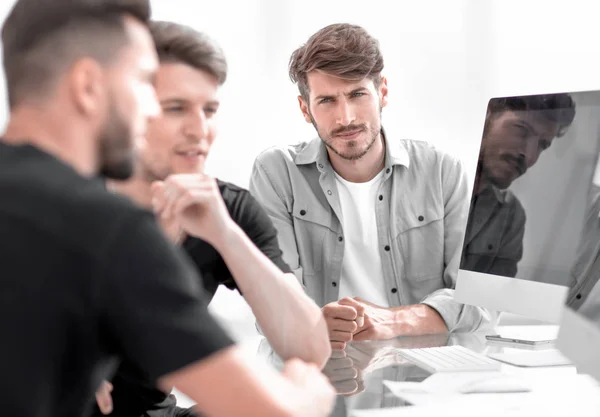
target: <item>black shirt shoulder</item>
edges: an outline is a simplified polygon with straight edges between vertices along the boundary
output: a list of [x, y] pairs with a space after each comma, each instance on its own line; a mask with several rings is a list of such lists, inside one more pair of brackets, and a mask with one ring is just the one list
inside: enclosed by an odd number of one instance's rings
[[218, 186], [226, 206], [233, 220], [250, 236], [250, 234], [255, 235], [267, 236], [269, 231], [269, 226], [274, 228], [270, 222], [265, 223], [261, 215], [266, 213], [263, 208], [248, 190], [234, 184], [218, 180], [217, 181]]
[[[263, 208], [248, 190], [233, 184], [219, 180], [216, 181], [225, 204], [232, 219], [237, 223], [256, 246], [280, 269], [287, 274], [292, 271], [283, 260], [283, 255], [277, 239], [277, 232], [271, 220]], [[212, 297], [216, 291], [218, 286], [222, 284], [231, 289], [238, 289], [234, 279], [220, 254], [209, 243], [197, 238], [188, 238], [184, 244], [184, 248], [202, 274], [203, 284], [208, 295]]]
[[[0, 210], [4, 216], [29, 224], [44, 233], [53, 236], [63, 244], [88, 251], [90, 257], [102, 251], [104, 241], [110, 241], [122, 217], [142, 212], [125, 198], [111, 195], [104, 189], [101, 181], [80, 176], [72, 168], [32, 146], [26, 145], [16, 147], [0, 144], [0, 160], [2, 169], [0, 173], [0, 188], [3, 197], [0, 203]], [[95, 245], [87, 244], [91, 239]]]

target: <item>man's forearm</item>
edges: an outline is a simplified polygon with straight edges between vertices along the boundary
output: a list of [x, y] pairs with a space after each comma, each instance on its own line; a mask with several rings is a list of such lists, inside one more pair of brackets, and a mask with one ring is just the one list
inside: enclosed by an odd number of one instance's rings
[[447, 333], [448, 329], [442, 317], [436, 310], [429, 306], [424, 304], [415, 304], [413, 305], [390, 308], [394, 313], [394, 333], [398, 336], [412, 336], [430, 334], [438, 334]]
[[304, 292], [294, 276], [287, 276], [258, 249], [238, 225], [233, 222], [215, 246], [225, 261], [244, 297], [250, 306], [262, 330], [277, 354], [284, 359], [296, 357], [323, 367], [330, 354], [330, 345], [327, 332], [327, 327], [320, 309]]
[[[169, 387], [174, 386], [197, 403], [197, 407], [200, 413], [213, 416], [217, 415], [230, 416], [248, 415], [266, 417], [329, 416], [334, 390], [313, 374], [307, 373], [306, 367], [300, 366], [308, 383], [300, 384], [296, 382], [298, 378], [290, 379], [289, 375], [276, 373], [272, 368], [250, 358], [238, 347], [230, 347], [162, 377], [158, 381], [158, 386], [167, 393]], [[236, 394], [232, 401], [232, 393]]]
[[443, 334], [449, 332], [445, 321], [439, 313], [433, 308], [428, 305], [422, 304], [388, 308], [378, 306], [358, 297], [354, 299], [365, 307], [364, 312], [364, 325], [359, 327], [353, 335], [353, 341], [391, 339], [400, 336], [413, 336], [429, 334]]

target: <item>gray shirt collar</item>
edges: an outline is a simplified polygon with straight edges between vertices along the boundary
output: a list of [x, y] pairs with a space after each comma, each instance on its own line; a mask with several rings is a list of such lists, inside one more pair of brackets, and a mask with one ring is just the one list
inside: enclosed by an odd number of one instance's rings
[[[307, 165], [316, 163], [320, 171], [330, 165], [326, 146], [320, 138], [316, 137], [307, 144], [296, 156], [294, 161], [296, 165]], [[386, 151], [385, 169], [390, 168], [396, 165], [402, 165], [409, 169], [410, 161], [408, 151], [401, 143], [392, 143], [387, 137], [383, 129], [381, 129], [382, 134], [385, 139]]]

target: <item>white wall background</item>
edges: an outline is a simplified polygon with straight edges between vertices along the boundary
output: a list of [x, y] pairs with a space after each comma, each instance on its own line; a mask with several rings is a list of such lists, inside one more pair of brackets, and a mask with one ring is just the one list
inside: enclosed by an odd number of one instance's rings
[[[322, 26], [336, 22], [350, 22], [362, 25], [380, 40], [385, 59], [390, 92], [390, 103], [383, 113], [385, 126], [392, 137], [409, 137], [429, 141], [463, 159], [472, 179], [487, 101], [492, 96], [560, 91], [578, 91], [600, 87], [600, 62], [598, 55], [600, 33], [594, 1], [572, 0], [373, 0], [369, 1], [345, 0], [222, 0], [218, 1], [186, 0], [153, 0], [154, 17], [188, 24], [210, 34], [223, 46], [230, 63], [229, 79], [222, 92], [221, 133], [207, 165], [208, 172], [246, 187], [253, 160], [258, 153], [269, 146], [285, 144], [312, 137], [314, 133], [301, 117], [296, 104], [296, 90], [287, 77], [287, 62], [292, 51]], [[220, 290], [211, 307], [216, 314], [230, 324], [235, 335], [245, 339], [253, 334], [252, 318], [247, 307], [235, 293]], [[14, 1], [4, 0], [0, 5], [2, 19]], [[3, 124], [6, 119], [6, 105], [0, 111]]]

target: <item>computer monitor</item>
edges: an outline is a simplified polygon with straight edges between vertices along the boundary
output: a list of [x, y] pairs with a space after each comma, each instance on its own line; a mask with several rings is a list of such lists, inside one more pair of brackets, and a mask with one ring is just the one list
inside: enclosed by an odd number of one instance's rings
[[600, 91], [575, 92], [492, 98], [487, 107], [462, 254], [454, 298], [461, 303], [483, 307], [496, 312], [507, 312], [549, 323], [559, 323], [565, 300], [576, 306], [582, 302], [585, 295], [583, 288], [592, 284], [581, 282], [581, 265], [576, 265], [582, 233], [585, 227], [587, 211], [594, 192], [593, 179], [597, 164], [600, 139]]
[[600, 350], [600, 285], [596, 285], [583, 306], [578, 310], [570, 306], [566, 306], [560, 324], [556, 346], [566, 357], [570, 359], [577, 368], [578, 372], [585, 373], [590, 375], [600, 382], [600, 356], [598, 353]]

